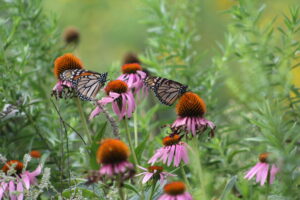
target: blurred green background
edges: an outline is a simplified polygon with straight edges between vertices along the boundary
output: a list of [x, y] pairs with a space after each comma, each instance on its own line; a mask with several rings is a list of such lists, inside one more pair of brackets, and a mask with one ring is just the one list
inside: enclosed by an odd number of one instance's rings
[[[62, 34], [65, 28], [70, 27], [76, 27], [80, 32], [80, 43], [75, 52], [82, 60], [88, 69], [103, 71], [114, 63], [121, 62], [122, 58], [126, 52], [142, 53], [147, 47], [147, 32], [146, 27], [142, 22], [145, 12], [142, 8], [143, 1], [139, 0], [47, 0], [43, 2], [46, 12], [57, 16], [59, 27]], [[226, 29], [226, 24], [229, 19], [225, 11], [235, 4], [237, 0], [200, 0], [202, 4], [200, 15], [195, 21], [198, 25], [198, 32], [200, 36], [199, 49], [207, 49], [207, 61], [217, 48], [216, 42], [222, 42]], [[280, 25], [283, 21], [283, 14], [287, 12], [289, 7], [300, 1], [294, 0], [261, 0], [265, 3], [266, 9], [265, 13], [269, 16], [264, 17], [265, 20], [261, 26], [268, 24], [275, 16], [279, 16], [274, 26]], [[294, 82], [300, 87], [300, 71], [298, 67], [295, 71]]]

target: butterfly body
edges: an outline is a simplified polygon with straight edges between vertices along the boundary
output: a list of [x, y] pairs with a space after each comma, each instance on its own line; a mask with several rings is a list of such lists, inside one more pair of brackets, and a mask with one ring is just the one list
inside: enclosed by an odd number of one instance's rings
[[184, 94], [187, 90], [188, 86], [182, 84], [176, 81], [170, 80], [165, 78], [150, 76], [148, 76], [144, 81], [145, 85], [151, 89], [162, 104], [169, 105], [169, 106], [173, 105], [176, 100]]

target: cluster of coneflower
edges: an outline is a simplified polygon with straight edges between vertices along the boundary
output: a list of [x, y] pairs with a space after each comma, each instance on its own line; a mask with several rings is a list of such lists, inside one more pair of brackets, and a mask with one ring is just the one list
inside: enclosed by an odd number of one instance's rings
[[[151, 180], [155, 187], [157, 180], [163, 185], [168, 177], [174, 177], [175, 175], [164, 171], [163, 166], [155, 164], [160, 162], [169, 166], [171, 165], [176, 168], [183, 164], [188, 164], [189, 160], [187, 146], [183, 139], [188, 137], [192, 138], [205, 132], [209, 127], [211, 138], [214, 134], [215, 124], [204, 118], [206, 111], [206, 103], [195, 93], [189, 91], [182, 94], [179, 98], [176, 107], [177, 118], [173, 123], [169, 125], [172, 131], [171, 134], [163, 138], [162, 142], [163, 146], [157, 150], [153, 156], [148, 161], [149, 166], [146, 168], [139, 166], [133, 147], [132, 147], [129, 134], [127, 138], [130, 146], [130, 150], [126, 144], [118, 138], [112, 139], [106, 139], [101, 142], [97, 154], [97, 161], [101, 166], [99, 173], [102, 181], [107, 179], [117, 181], [121, 187], [122, 182], [133, 177], [136, 166], [145, 171], [135, 176], [143, 175], [142, 184]], [[90, 115], [89, 119], [91, 120], [102, 112], [105, 106], [111, 102], [113, 112], [119, 117], [119, 120], [125, 120], [130, 119], [137, 106], [135, 96], [144, 97], [148, 94], [147, 88], [143, 82], [148, 73], [142, 67], [140, 62], [136, 56], [129, 55], [126, 59], [123, 66], [121, 67], [122, 73], [117, 79], [111, 81], [105, 86], [104, 91], [106, 96], [96, 102], [96, 107]], [[260, 156], [260, 162], [255, 166], [246, 174], [245, 178], [251, 179], [253, 176], [258, 175], [256, 181], [263, 185], [266, 181], [267, 177], [271, 177], [269, 183], [273, 183], [275, 175], [279, 170], [274, 164], [270, 170], [267, 157], [270, 154], [266, 153]], [[165, 185], [164, 188], [165, 194], [159, 200], [168, 199], [192, 199], [191, 195], [186, 191], [185, 183], [176, 181]], [[80, 60], [71, 54], [66, 54], [55, 61], [55, 71], [57, 78], [63, 70], [75, 68], [78, 66], [82, 67]], [[133, 164], [128, 161], [130, 152], [133, 154]]]
[[[89, 178], [90, 182], [101, 180], [102, 181], [110, 180], [116, 183], [121, 191], [123, 182], [134, 177], [137, 167], [145, 172], [135, 175], [138, 176], [143, 176], [141, 182], [144, 183], [151, 181], [154, 187], [159, 180], [161, 185], [165, 184], [164, 188], [165, 193], [158, 200], [171, 199], [169, 200], [182, 199], [190, 200], [193, 197], [188, 193], [184, 182], [177, 181], [166, 184], [167, 177], [175, 177], [176, 175], [164, 171], [163, 164], [176, 168], [181, 165], [189, 163], [188, 150], [188, 145], [183, 140], [187, 138], [197, 139], [196, 136], [203, 133], [209, 128], [211, 138], [214, 134], [215, 124], [204, 118], [206, 111], [206, 106], [204, 101], [194, 92], [189, 91], [182, 94], [178, 99], [176, 106], [177, 119], [173, 123], [169, 125], [172, 133], [166, 136], [162, 140], [163, 146], [157, 150], [154, 154], [148, 161], [149, 166], [145, 167], [140, 166], [131, 143], [130, 135], [127, 130], [127, 138], [129, 147], [119, 138], [107, 138], [101, 141], [97, 152], [96, 159], [100, 166], [99, 171]], [[131, 118], [137, 106], [136, 99], [140, 99], [148, 94], [147, 88], [144, 83], [144, 79], [148, 76], [148, 72], [142, 68], [140, 61], [136, 57], [131, 55], [125, 60], [124, 64], [121, 68], [122, 74], [115, 80], [108, 82], [103, 91], [105, 96], [99, 100], [95, 101], [96, 108], [91, 113], [89, 119], [91, 120], [102, 112], [106, 112], [104, 107], [110, 103], [114, 112], [118, 117], [120, 121], [124, 120], [127, 124], [127, 119]], [[17, 161], [9, 161], [2, 169], [3, 173], [8, 173], [9, 169], [16, 169], [12, 176], [22, 181], [0, 181], [0, 200], [6, 191], [15, 198], [23, 199], [22, 193], [24, 188], [29, 189], [30, 185], [36, 182], [35, 178], [41, 171], [41, 165], [33, 174], [23, 170], [23, 165]], [[53, 89], [53, 93], [58, 97], [62, 97], [67, 89], [67, 95], [73, 88], [72, 83], [60, 79], [62, 73], [66, 70], [82, 69], [83, 65], [79, 58], [76, 57], [72, 54], [68, 53], [56, 59], [54, 69], [58, 82]], [[244, 178], [250, 179], [257, 175], [256, 181], [261, 182], [262, 186], [266, 181], [267, 177], [271, 177], [269, 183], [273, 183], [275, 175], [279, 170], [274, 164], [270, 170], [268, 155], [270, 154], [266, 153], [260, 156], [260, 162], [249, 171]], [[129, 157], [132, 153], [134, 163], [129, 162]], [[19, 197], [12, 193], [15, 191], [20, 191]], [[124, 199], [123, 193], [120, 191], [121, 199]], [[162, 163], [157, 166], [156, 163]], [[152, 197], [153, 191], [150, 196]]]
[[[176, 176], [163, 170], [163, 167], [155, 164], [160, 162], [169, 166], [179, 167], [181, 163], [188, 163], [188, 157], [187, 144], [181, 140], [189, 135], [195, 136], [204, 132], [209, 127], [211, 130], [211, 136], [213, 136], [215, 125], [203, 117], [206, 112], [206, 106], [203, 100], [196, 94], [192, 92], [185, 92], [178, 100], [176, 107], [177, 118], [170, 126], [172, 133], [162, 139], [163, 146], [155, 152], [148, 162], [150, 165], [147, 169], [140, 166], [137, 167], [146, 171], [137, 175], [144, 175], [142, 182], [145, 183], [150, 180], [154, 180], [154, 185], [158, 179], [163, 184], [168, 176]], [[125, 120], [131, 118], [136, 108], [136, 101], [135, 96], [144, 97], [148, 94], [147, 89], [143, 81], [147, 75], [138, 59], [133, 56], [129, 56], [121, 67], [122, 73], [118, 78], [119, 79], [108, 82], [104, 89], [105, 96], [96, 102], [96, 107], [91, 113], [89, 119], [91, 120], [102, 112], [104, 107], [108, 104], [112, 104], [112, 109], [119, 118], [119, 120]], [[132, 177], [135, 168], [138, 163], [133, 149], [130, 144], [130, 150], [124, 142], [118, 139], [106, 139], [101, 142], [97, 155], [97, 160], [101, 165], [99, 173], [103, 179], [108, 177], [117, 181], [121, 182]], [[71, 54], [66, 54], [56, 59], [55, 65], [55, 73], [57, 77], [66, 69], [82, 68], [82, 64], [77, 57]], [[184, 183], [178, 182], [165, 185], [165, 192], [171, 197], [181, 197], [185, 199], [191, 199], [191, 196], [185, 190]], [[128, 160], [131, 149], [135, 161], [132, 165]], [[58, 90], [56, 86], [53, 90], [61, 94], [63, 88]], [[61, 83], [62, 87], [70, 88], [68, 84]], [[65, 63], [70, 63], [69, 66]], [[175, 190], [178, 186], [178, 191]]]

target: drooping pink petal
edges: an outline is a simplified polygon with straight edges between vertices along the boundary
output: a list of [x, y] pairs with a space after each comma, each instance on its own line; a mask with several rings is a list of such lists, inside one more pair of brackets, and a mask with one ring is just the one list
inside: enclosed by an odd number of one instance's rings
[[191, 131], [194, 136], [196, 135], [196, 127], [195, 123], [197, 123], [195, 121], [197, 120], [193, 118], [191, 120]]
[[109, 96], [112, 97], [114, 99], [116, 99], [120, 97], [120, 94], [119, 93], [111, 92], [110, 91]]
[[149, 164], [153, 165], [163, 154], [164, 150], [163, 147], [157, 150], [156, 151], [154, 155], [152, 156], [148, 162], [148, 164]]
[[2, 199], [3, 195], [6, 190], [8, 186], [8, 183], [4, 182], [3, 181], [0, 185], [0, 200]]
[[151, 178], [153, 175], [153, 173], [147, 173], [144, 177], [142, 181], [143, 185], [145, 183], [150, 179], [151, 179]]
[[109, 103], [113, 102], [115, 99], [115, 98], [108, 96], [106, 97], [104, 97], [100, 100], [97, 102], [99, 103], [103, 106], [104, 106]]
[[12, 181], [10, 181], [9, 184], [9, 195], [11, 199], [12, 200], [16, 200], [17, 199], [16, 196], [11, 193], [14, 193], [15, 191], [15, 183]]
[[160, 184], [163, 185], [164, 183], [164, 181], [166, 177], [166, 175], [162, 173], [159, 174], [160, 178]]
[[119, 107], [117, 103], [118, 102], [113, 102], [112, 105], [112, 107], [114, 111], [119, 118], [120, 121], [123, 117], [119, 109]]
[[139, 176], [147, 174], [149, 172], [144, 172], [140, 173], [135, 175], [135, 176]]
[[265, 181], [266, 182], [269, 170], [269, 164], [266, 164], [261, 170], [260, 184], [261, 186], [264, 185]]
[[127, 83], [129, 88], [132, 88], [132, 85], [134, 81], [134, 74], [129, 74], [128, 77]]
[[176, 152], [174, 151], [178, 150], [177, 151], [179, 150], [177, 149], [176, 148], [177, 145], [172, 145], [170, 149], [169, 155], [168, 158], [167, 166], [171, 166], [170, 165], [173, 160], [174, 154], [178, 152]]
[[166, 163], [169, 156], [169, 151], [170, 153], [171, 147], [170, 146], [166, 146], [164, 147], [163, 148], [163, 155], [161, 157], [160, 161], [163, 161], [161, 162]]
[[129, 119], [132, 115], [133, 111], [132, 101], [133, 101], [127, 93], [126, 94], [125, 93], [128, 105], [126, 106], [128, 106], [127, 109], [127, 116]]
[[277, 174], [280, 169], [278, 168], [274, 165], [272, 165], [270, 172], [270, 184], [273, 184], [275, 179], [276, 174]]
[[31, 180], [31, 177], [35, 177], [41, 174], [42, 170], [42, 166], [40, 164], [34, 171], [29, 173], [30, 175], [29, 179], [30, 178]]
[[147, 169], [141, 166], [137, 165], [137, 167], [145, 171], [149, 171]]
[[89, 117], [89, 120], [92, 120], [95, 116], [99, 115], [102, 111], [102, 109], [101, 109], [97, 106], [91, 113]]
[[257, 172], [258, 171], [259, 171], [262, 165], [261, 161], [260, 163], [259, 161], [255, 166], [250, 169], [244, 177], [244, 178], [249, 180], [252, 179], [253, 175], [254, 177]]
[[181, 152], [181, 156], [183, 160], [185, 163], [186, 164], [188, 164], [189, 160], [188, 153], [186, 148], [186, 144], [185, 143], [182, 145]]
[[184, 200], [193, 200], [193, 199], [190, 193], [186, 192], [183, 194]]
[[30, 186], [30, 180], [27, 174], [28, 173], [25, 173], [21, 175], [21, 177], [26, 189], [29, 190]]
[[17, 197], [18, 200], [23, 200], [24, 196], [23, 191], [23, 185], [21, 181], [19, 183], [18, 181], [17, 187], [17, 191], [20, 193]]
[[260, 182], [262, 180], [262, 176], [265, 168], [268, 167], [268, 164], [264, 163], [262, 163], [260, 168], [257, 172], [256, 175], [256, 182]]
[[140, 79], [145, 79], [147, 75], [146, 74], [146, 73], [140, 70], [137, 70], [136, 73], [142, 78]]

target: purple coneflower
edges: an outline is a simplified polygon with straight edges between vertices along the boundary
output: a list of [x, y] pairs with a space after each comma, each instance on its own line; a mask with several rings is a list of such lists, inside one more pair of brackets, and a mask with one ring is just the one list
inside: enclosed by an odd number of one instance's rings
[[162, 161], [165, 165], [166, 162], [169, 167], [173, 160], [174, 167], [178, 167], [182, 159], [187, 165], [188, 161], [188, 155], [186, 147], [186, 143], [180, 141], [182, 137], [176, 134], [175, 135], [171, 135], [164, 138], [163, 141], [164, 147], [159, 148], [161, 149], [156, 150], [156, 152], [148, 162], [148, 163], [153, 165], [156, 162]]
[[161, 166], [149, 166], [148, 169], [138, 166], [141, 169], [146, 171], [136, 175], [137, 176], [144, 175], [144, 177], [142, 181], [143, 184], [150, 180], [151, 179], [156, 180], [160, 180], [160, 184], [164, 184], [163, 183], [167, 176], [177, 176], [175, 175], [167, 172], [163, 172], [163, 167]]
[[172, 128], [180, 128], [186, 131], [192, 133], [194, 137], [196, 133], [200, 133], [204, 132], [209, 126], [211, 129], [211, 137], [215, 136], [214, 135], [214, 131], [215, 127], [214, 123], [208, 120], [207, 120], [203, 117], [206, 111], [206, 106], [204, 102], [197, 94], [191, 92], [187, 92], [181, 96], [176, 106], [176, 110], [178, 117], [172, 125]]
[[[105, 88], [106, 93], [108, 96], [103, 98], [97, 102], [103, 106], [109, 103], [112, 103], [112, 107], [114, 111], [119, 117], [120, 120], [126, 117], [130, 118], [135, 109], [135, 101], [132, 92], [128, 88], [127, 84], [123, 81], [119, 80], [113, 80], [115, 81], [110, 81]], [[89, 119], [91, 120], [101, 112], [103, 111], [97, 106], [92, 112], [90, 115]]]
[[164, 194], [157, 199], [159, 200], [191, 200], [193, 199], [191, 195], [186, 191], [186, 187], [184, 183], [182, 182], [176, 181], [178, 182], [173, 182], [169, 183], [164, 186]]
[[260, 182], [260, 185], [263, 186], [267, 180], [267, 179], [269, 175], [269, 183], [272, 184], [273, 184], [276, 175], [280, 169], [273, 164], [272, 163], [272, 167], [268, 162], [268, 158], [270, 153], [261, 153], [259, 157], [259, 161], [255, 166], [250, 169], [244, 177], [244, 178], [249, 180], [252, 179], [256, 174], [256, 181], [257, 183]]
[[99, 171], [100, 175], [106, 176], [109, 178], [113, 179], [117, 178], [121, 178], [122, 181], [127, 179], [133, 176], [134, 174], [134, 168], [133, 164], [127, 161], [130, 154], [130, 151], [127, 145], [123, 142], [117, 139], [106, 139], [101, 142], [101, 143], [98, 149], [96, 157], [97, 158], [97, 162], [101, 164], [101, 167]]
[[[23, 195], [24, 189], [29, 190], [31, 185], [36, 183], [36, 176], [37, 176], [41, 173], [42, 167], [39, 165], [33, 172], [25, 171], [23, 170], [24, 166], [23, 163], [17, 160], [11, 160], [6, 163], [2, 168], [2, 170], [6, 175], [5, 177], [1, 177], [0, 182], [0, 200], [4, 197], [10, 197], [10, 199], [14, 200], [19, 199], [17, 200], [22, 200], [24, 197], [24, 193]], [[14, 173], [12, 174], [8, 173], [13, 169]], [[15, 194], [13, 193], [17, 192], [20, 194]]]
[[83, 67], [81, 60], [72, 54], [71, 53], [67, 53], [62, 56], [58, 57], [55, 61], [54, 66], [54, 73], [58, 80], [58, 81], [52, 90], [52, 95], [56, 96], [57, 97], [62, 98], [65, 89], [67, 90], [66, 95], [67, 95], [72, 91], [74, 87], [72, 83], [63, 79], [62, 81], [60, 75], [66, 70], [78, 69], [82, 69]]
[[130, 64], [125, 64], [122, 66], [122, 70], [123, 74], [117, 78], [120, 80], [125, 81], [128, 85], [129, 88], [132, 89], [134, 94], [138, 93], [140, 90], [144, 88], [146, 91], [146, 87], [144, 87], [143, 79], [146, 77], [146, 73], [142, 71], [142, 68], [140, 64], [138, 63], [128, 63]]

